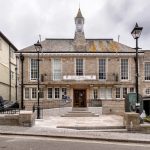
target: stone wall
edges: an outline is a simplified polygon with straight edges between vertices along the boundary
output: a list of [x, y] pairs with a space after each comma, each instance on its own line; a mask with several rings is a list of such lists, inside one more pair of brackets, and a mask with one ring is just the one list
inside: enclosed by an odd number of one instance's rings
[[20, 113], [14, 114], [0, 114], [0, 125], [4, 125], [17, 126], [30, 126], [34, 125], [35, 121], [35, 115], [36, 117], [35, 113], [34, 113], [31, 111], [20, 111]]
[[102, 114], [110, 114], [123, 115], [125, 110], [124, 105], [124, 100], [102, 100]]

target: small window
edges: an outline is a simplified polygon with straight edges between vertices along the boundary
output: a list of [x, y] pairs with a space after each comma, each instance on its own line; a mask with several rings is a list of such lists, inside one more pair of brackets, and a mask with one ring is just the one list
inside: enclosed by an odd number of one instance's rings
[[121, 98], [120, 92], [120, 88], [116, 88], [116, 98]]
[[103, 99], [112, 99], [112, 88], [100, 88], [100, 98]]
[[76, 75], [79, 76], [83, 76], [83, 59], [82, 58], [78, 58], [77, 60], [76, 58]]
[[44, 98], [44, 90], [45, 89], [41, 88], [39, 90], [39, 98]]
[[93, 89], [93, 98], [96, 99], [98, 98], [98, 89]]
[[38, 63], [37, 59], [31, 59], [31, 66], [30, 70], [31, 76], [31, 80], [37, 80], [38, 78]]
[[134, 92], [134, 88], [132, 87], [130, 87], [130, 93], [133, 93]]
[[145, 65], [144, 70], [145, 68], [144, 72], [145, 70], [145, 80], [150, 80], [150, 62], [146, 62]]
[[128, 80], [128, 70], [129, 72], [128, 67], [128, 59], [121, 59], [121, 80]]
[[145, 95], [150, 95], [150, 88], [147, 88], [145, 92], [147, 94]]
[[123, 88], [123, 98], [125, 98], [127, 94], [127, 88]]
[[62, 100], [66, 95], [67, 97], [67, 88], [62, 88]]
[[99, 59], [99, 79], [101, 80], [105, 80], [106, 78], [106, 59]]
[[36, 88], [32, 88], [32, 99], [36, 99], [37, 97], [37, 89]]
[[53, 89], [52, 88], [48, 88], [48, 98], [51, 99], [53, 98]]
[[25, 99], [29, 99], [29, 88], [25, 88]]
[[55, 99], [59, 99], [60, 97], [60, 92], [59, 88], [55, 88]]

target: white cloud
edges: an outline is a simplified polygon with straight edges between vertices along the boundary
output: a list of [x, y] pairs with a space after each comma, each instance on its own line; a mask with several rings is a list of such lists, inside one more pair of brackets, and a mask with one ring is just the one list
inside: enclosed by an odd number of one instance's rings
[[[29, 0], [31, 1], [23, 0], [0, 0], [0, 30], [20, 49], [32, 44], [37, 41], [39, 33], [41, 34], [43, 39], [46, 38], [55, 38], [53, 37], [62, 38], [73, 38], [75, 29], [74, 21], [74, 17], [76, 16], [79, 5], [79, 0]], [[114, 38], [114, 40], [117, 40], [117, 36], [120, 35], [120, 42], [121, 42], [134, 47], [135, 43], [130, 33], [134, 26], [137, 21], [141, 27], [142, 26], [145, 27], [139, 40], [141, 48], [150, 49], [149, 38], [150, 40], [150, 19], [149, 21], [150, 16], [149, 12], [150, 4], [150, 0], [104, 0], [80, 0], [80, 5], [82, 13], [85, 18], [85, 33], [86, 37], [91, 38]]]

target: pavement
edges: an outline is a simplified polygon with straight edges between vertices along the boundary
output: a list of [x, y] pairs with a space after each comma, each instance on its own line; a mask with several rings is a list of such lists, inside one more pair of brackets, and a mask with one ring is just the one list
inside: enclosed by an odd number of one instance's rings
[[58, 109], [44, 110], [43, 114], [44, 118], [42, 119], [36, 119], [35, 124], [34, 126], [30, 127], [8, 126], [0, 126], [0, 135], [8, 135], [33, 136], [48, 137], [76, 139], [94, 140], [124, 142], [141, 143], [145, 143], [150, 144], [150, 134], [127, 132], [123, 125], [123, 119], [121, 116], [113, 115], [103, 115], [101, 114], [101, 110], [99, 108], [95, 108], [92, 110], [101, 115], [98, 117], [60, 117], [60, 115], [66, 113], [64, 112], [70, 111], [71, 108], [65, 108], [59, 109], [61, 108]]

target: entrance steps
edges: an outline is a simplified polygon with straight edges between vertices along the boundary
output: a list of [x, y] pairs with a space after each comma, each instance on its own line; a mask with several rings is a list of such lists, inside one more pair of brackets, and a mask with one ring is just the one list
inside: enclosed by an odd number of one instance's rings
[[68, 112], [65, 114], [61, 115], [61, 117], [99, 117], [99, 115], [89, 111], [88, 110], [87, 108], [73, 108], [72, 111]]

